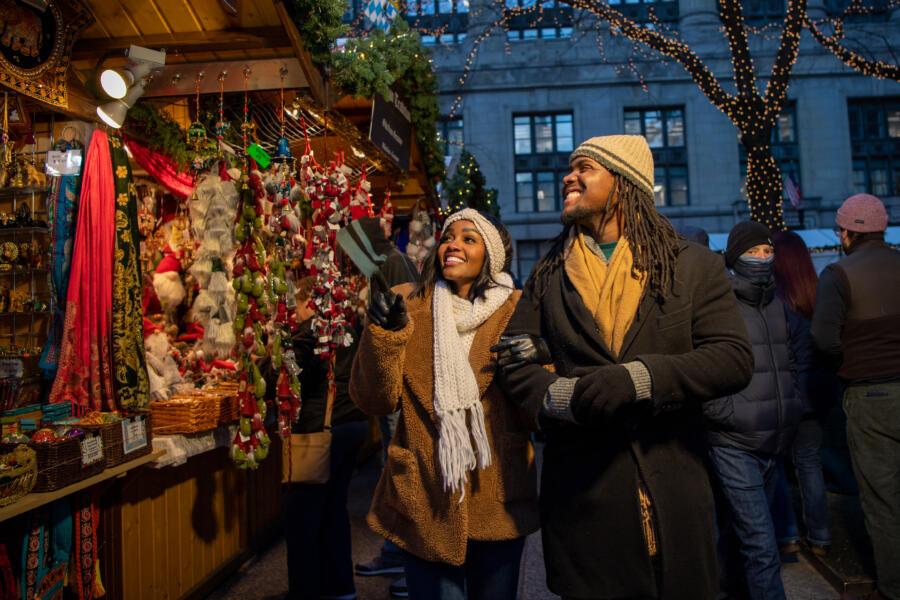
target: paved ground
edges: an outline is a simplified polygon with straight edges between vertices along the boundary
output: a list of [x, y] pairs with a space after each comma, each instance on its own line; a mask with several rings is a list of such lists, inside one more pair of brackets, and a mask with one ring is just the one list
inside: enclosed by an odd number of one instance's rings
[[[280, 539], [275, 544], [243, 566], [244, 567], [208, 597], [212, 600], [279, 600], [287, 591], [284, 539]], [[355, 474], [350, 491], [350, 509], [352, 524], [354, 562], [370, 559], [378, 551], [381, 541], [364, 523], [364, 518], [379, 471], [377, 460], [373, 458], [364, 464]], [[811, 566], [804, 556], [800, 556], [798, 562], [783, 565], [782, 573], [788, 600], [837, 600], [840, 596]], [[549, 600], [559, 598], [546, 589], [542, 552], [539, 535], [535, 534], [528, 539], [523, 559], [519, 600]], [[356, 577], [358, 600], [389, 600], [388, 586], [391, 580], [384, 577]]]

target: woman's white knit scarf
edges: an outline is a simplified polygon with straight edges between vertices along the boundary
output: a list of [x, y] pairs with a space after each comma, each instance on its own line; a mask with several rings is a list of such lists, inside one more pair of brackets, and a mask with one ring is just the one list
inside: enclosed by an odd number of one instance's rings
[[[441, 469], [445, 489], [453, 494], [461, 490], [460, 502], [464, 499], [467, 473], [477, 466], [482, 469], [491, 465], [491, 453], [484, 422], [484, 413], [477, 382], [468, 360], [468, 352], [477, 329], [507, 300], [513, 289], [513, 281], [509, 274], [500, 272], [505, 261], [505, 255], [499, 234], [493, 225], [472, 209], [466, 209], [448, 217], [444, 229], [452, 222], [458, 220], [471, 220], [481, 234], [489, 253], [492, 249], [496, 254], [487, 256], [492, 276], [496, 284], [488, 289], [484, 297], [471, 302], [455, 296], [445, 281], [439, 281], [435, 286], [432, 304], [434, 331], [434, 404], [438, 422], [438, 462]], [[496, 255], [498, 246], [500, 256]]]

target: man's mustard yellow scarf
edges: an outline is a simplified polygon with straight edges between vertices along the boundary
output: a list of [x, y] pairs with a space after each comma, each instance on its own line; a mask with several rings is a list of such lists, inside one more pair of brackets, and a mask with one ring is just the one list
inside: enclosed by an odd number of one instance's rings
[[609, 348], [618, 356], [626, 334], [634, 319], [644, 290], [646, 275], [636, 280], [632, 275], [633, 257], [627, 240], [621, 237], [608, 262], [596, 254], [586, 245], [584, 233], [576, 229], [573, 234], [565, 264], [566, 272], [599, 327], [602, 338]]

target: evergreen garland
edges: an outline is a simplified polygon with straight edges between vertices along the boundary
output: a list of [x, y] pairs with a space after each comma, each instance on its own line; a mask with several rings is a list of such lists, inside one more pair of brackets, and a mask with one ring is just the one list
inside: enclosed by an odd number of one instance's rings
[[145, 102], [139, 102], [128, 110], [123, 129], [130, 135], [144, 142], [151, 149], [166, 154], [181, 168], [187, 168], [191, 163], [194, 153], [193, 149], [187, 144], [186, 133], [169, 115], [159, 110], [155, 105]]
[[309, 51], [313, 61], [323, 66], [328, 65], [334, 40], [344, 35], [350, 27], [342, 23], [342, 18], [349, 6], [347, 0], [288, 0], [285, 5], [300, 34], [302, 45]]
[[474, 156], [463, 149], [456, 171], [446, 184], [445, 195], [448, 205], [447, 214], [469, 207], [499, 218], [499, 207], [496, 201], [497, 190], [493, 188], [485, 189], [486, 180]]
[[441, 114], [437, 98], [438, 86], [433, 70], [430, 50], [425, 49], [417, 32], [411, 31], [404, 20], [398, 19], [392, 24], [388, 34], [377, 28], [368, 37], [349, 40], [342, 51], [333, 54], [331, 62], [333, 79], [336, 85], [353, 96], [371, 98], [377, 93], [390, 100], [390, 86], [396, 83], [401, 94], [408, 105], [417, 143], [423, 158], [426, 173], [430, 180], [439, 181], [444, 179], [443, 149], [438, 140], [436, 124]]

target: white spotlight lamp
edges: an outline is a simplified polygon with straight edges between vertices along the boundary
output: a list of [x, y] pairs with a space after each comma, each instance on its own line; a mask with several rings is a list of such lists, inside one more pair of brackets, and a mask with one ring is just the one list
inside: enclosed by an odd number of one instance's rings
[[103, 91], [113, 98], [120, 99], [125, 97], [130, 87], [136, 82], [146, 77], [153, 71], [162, 68], [165, 64], [165, 52], [152, 50], [137, 46], [131, 45], [126, 54], [128, 58], [128, 64], [125, 68], [117, 69], [105, 69], [100, 76], [100, 83]]
[[140, 79], [136, 84], [131, 87], [126, 96], [122, 99], [114, 100], [97, 107], [96, 111], [101, 120], [109, 126], [117, 129], [121, 127], [125, 120], [128, 109], [132, 107], [143, 93], [147, 82], [145, 79]]

